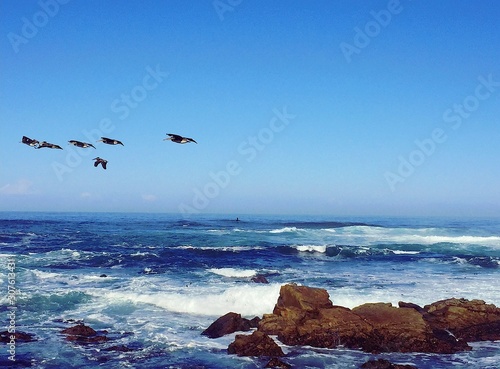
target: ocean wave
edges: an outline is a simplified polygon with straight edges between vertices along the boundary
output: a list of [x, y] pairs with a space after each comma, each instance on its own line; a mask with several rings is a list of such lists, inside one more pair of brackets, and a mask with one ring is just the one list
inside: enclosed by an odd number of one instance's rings
[[243, 286], [230, 287], [224, 290], [217, 290], [202, 288], [187, 288], [179, 292], [167, 291], [160, 293], [148, 294], [143, 291], [98, 291], [90, 292], [97, 297], [102, 297], [114, 302], [122, 300], [130, 301], [137, 304], [140, 303], [151, 304], [172, 312], [211, 316], [217, 317], [225, 314], [229, 311], [234, 311], [248, 317], [259, 316], [272, 311], [279, 295], [281, 284], [252, 285], [246, 284]]
[[269, 231], [269, 233], [273, 234], [286, 233], [298, 232], [300, 230], [296, 227], [283, 227], [285, 228], [274, 229]]
[[248, 270], [244, 269], [230, 268], [212, 268], [207, 270], [208, 272], [212, 273], [226, 277], [233, 278], [247, 278], [255, 276], [258, 272], [255, 270], [250, 269]]
[[327, 249], [327, 245], [297, 245], [299, 246], [294, 246], [299, 252], [324, 253], [326, 253]]

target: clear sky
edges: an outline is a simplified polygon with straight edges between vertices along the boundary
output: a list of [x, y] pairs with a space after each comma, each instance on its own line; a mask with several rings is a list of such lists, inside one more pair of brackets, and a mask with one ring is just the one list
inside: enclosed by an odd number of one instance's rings
[[[266, 213], [360, 215], [500, 215], [500, 3], [495, 0], [390, 1], [206, 0], [189, 1], [1, 0], [0, 5], [0, 210], [67, 211], [120, 211], [202, 213]], [[64, 150], [36, 149], [20, 143], [22, 135], [60, 145]], [[163, 140], [169, 132], [194, 138], [198, 142], [181, 145]], [[125, 146], [110, 146], [96, 141], [102, 136], [121, 140]], [[79, 149], [68, 144], [68, 139], [92, 143], [97, 148]], [[108, 159], [107, 171], [93, 166], [93, 157]]]

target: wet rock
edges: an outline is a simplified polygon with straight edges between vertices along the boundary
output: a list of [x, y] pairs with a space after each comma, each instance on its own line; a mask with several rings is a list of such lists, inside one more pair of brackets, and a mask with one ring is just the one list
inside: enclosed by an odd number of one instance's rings
[[265, 368], [282, 369], [290, 369], [291, 367], [291, 365], [284, 362], [277, 358], [273, 358], [266, 364]]
[[12, 336], [14, 336], [15, 343], [20, 342], [30, 342], [35, 341], [37, 340], [32, 337], [36, 336], [34, 334], [22, 332], [18, 331], [13, 333], [9, 333], [8, 331], [4, 331], [0, 332], [0, 342], [3, 343], [9, 343], [12, 339], [11, 335]]
[[280, 357], [284, 356], [282, 349], [278, 346], [274, 340], [263, 332], [256, 331], [249, 335], [237, 335], [234, 342], [229, 345], [228, 350], [228, 354], [235, 354], [239, 356], [257, 356]]
[[68, 335], [86, 337], [95, 336], [97, 333], [94, 329], [84, 324], [78, 324], [78, 325], [62, 330], [61, 333]]
[[261, 274], [258, 274], [251, 278], [251, 281], [257, 283], [268, 284], [269, 282], [265, 276]]
[[362, 365], [361, 366], [362, 369], [418, 369], [417, 367], [410, 365], [394, 364], [384, 359], [379, 359], [377, 360], [371, 360], [367, 362]]
[[108, 352], [112, 351], [113, 352], [130, 352], [135, 350], [124, 345], [117, 345], [115, 346], [108, 347], [102, 350], [104, 351], [108, 351]]
[[62, 330], [61, 333], [65, 334], [68, 341], [86, 344], [84, 343], [100, 343], [105, 342], [109, 340], [105, 335], [101, 335], [96, 331], [92, 328], [83, 324], [77, 324], [79, 325]]
[[351, 310], [347, 308], [333, 305], [326, 290], [294, 285], [286, 285], [281, 288], [279, 298], [272, 314], [265, 314], [259, 325], [258, 330], [269, 335], [277, 335], [279, 340], [288, 345], [307, 345], [315, 347], [334, 348], [340, 346], [355, 349], [361, 349], [368, 352], [414, 352], [451, 353], [471, 349], [465, 341], [457, 339], [446, 331], [437, 327], [431, 326], [424, 318], [417, 305], [402, 305], [407, 307], [397, 308], [388, 303], [365, 304]]
[[247, 319], [241, 317], [241, 315], [233, 312], [230, 312], [219, 318], [214, 322], [204, 331], [200, 334], [210, 337], [208, 338], [216, 338], [221, 337], [227, 334], [233, 333], [239, 331], [249, 331], [253, 327], [255, 327], [255, 321], [251, 321]]
[[500, 340], [500, 309], [492, 304], [487, 304], [481, 300], [456, 299], [455, 298], [438, 301], [424, 307], [425, 313], [425, 318], [434, 328], [449, 331], [458, 339], [462, 339], [469, 342], [491, 340]]

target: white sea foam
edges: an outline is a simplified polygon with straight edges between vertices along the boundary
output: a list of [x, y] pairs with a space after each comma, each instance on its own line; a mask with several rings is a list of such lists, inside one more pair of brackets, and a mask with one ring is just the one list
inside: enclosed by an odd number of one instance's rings
[[209, 272], [226, 277], [233, 278], [248, 278], [256, 275], [258, 271], [254, 270], [250, 270], [231, 268], [212, 268], [207, 270]]
[[283, 228], [270, 230], [269, 233], [275, 234], [284, 233], [297, 232], [299, 229], [295, 227], [285, 227]]
[[469, 244], [491, 246], [500, 246], [500, 236], [494, 236], [453, 235], [444, 234], [446, 231], [435, 228], [412, 229], [408, 228], [389, 228], [366, 226], [353, 226], [346, 227], [337, 232], [337, 237], [344, 242], [355, 242], [359, 244], [390, 243], [411, 244], [420, 244], [429, 245], [441, 243], [464, 244]]
[[163, 293], [158, 292], [154, 294], [140, 293], [132, 291], [111, 291], [105, 292], [97, 290], [92, 293], [97, 297], [102, 296], [112, 301], [126, 300], [135, 303], [142, 303], [151, 304], [162, 308], [172, 312], [193, 314], [197, 315], [220, 316], [232, 311], [237, 312], [245, 316], [261, 316], [272, 311], [279, 295], [281, 284], [251, 285], [247, 285], [231, 287], [221, 291], [207, 290], [192, 288], [190, 292], [185, 290], [180, 292], [167, 291]]
[[326, 245], [300, 245], [294, 247], [300, 252], [309, 252], [326, 253], [327, 247]]

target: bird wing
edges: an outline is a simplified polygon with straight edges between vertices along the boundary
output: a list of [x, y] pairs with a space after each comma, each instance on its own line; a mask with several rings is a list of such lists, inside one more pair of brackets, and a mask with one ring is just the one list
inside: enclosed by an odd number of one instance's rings
[[175, 134], [171, 134], [167, 133], [167, 135], [171, 137], [174, 140], [178, 140], [178, 141], [182, 140], [183, 137], [179, 135]]
[[104, 161], [101, 161], [101, 164], [104, 170], [105, 169], [106, 170], [107, 161], [106, 160], [102, 160]]
[[187, 138], [188, 141], [193, 142], [197, 144], [197, 143], [194, 139], [190, 138]]

